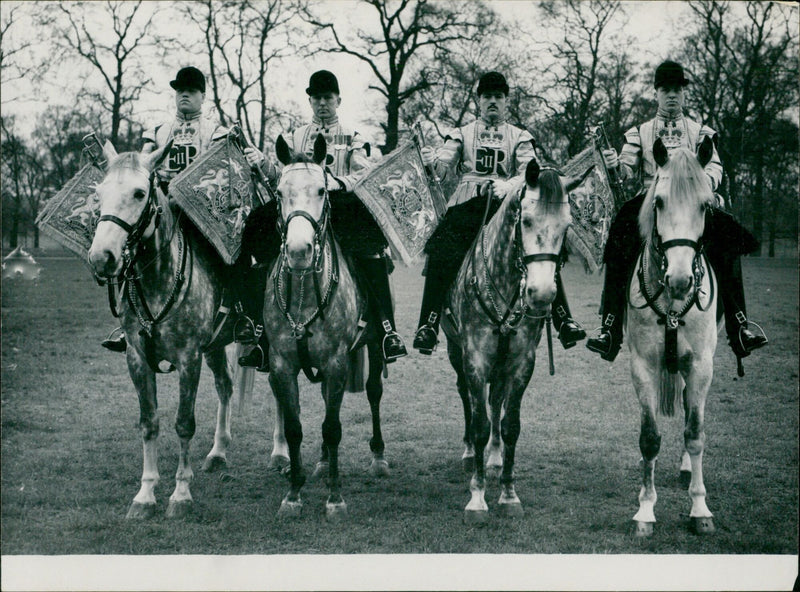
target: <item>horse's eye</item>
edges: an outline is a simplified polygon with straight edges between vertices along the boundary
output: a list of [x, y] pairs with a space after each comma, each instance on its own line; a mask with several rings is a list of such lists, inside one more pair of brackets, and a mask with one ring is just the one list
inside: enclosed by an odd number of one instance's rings
[[323, 187], [318, 190], [318, 196], [322, 197], [323, 196], [325, 195], [325, 188]]
[[664, 205], [663, 199], [659, 196], [655, 198], [654, 203], [655, 208], [660, 210], [663, 209]]
[[280, 189], [275, 191], [277, 197], [280, 198], [284, 197]]
[[531, 228], [533, 225], [530, 219], [523, 219], [522, 224], [525, 228]]
[[136, 189], [138, 190], [135, 190], [133, 195], [134, 199], [139, 200], [143, 200], [145, 197], [145, 191], [141, 189]]

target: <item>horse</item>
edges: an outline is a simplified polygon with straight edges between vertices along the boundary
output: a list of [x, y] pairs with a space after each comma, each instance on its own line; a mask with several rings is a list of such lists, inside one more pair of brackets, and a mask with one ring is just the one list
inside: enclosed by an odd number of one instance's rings
[[[181, 518], [191, 512], [193, 504], [190, 488], [193, 472], [189, 456], [190, 443], [195, 431], [194, 410], [203, 357], [213, 374], [219, 400], [213, 447], [204, 460], [203, 471], [213, 471], [226, 467], [227, 450], [231, 440], [231, 399], [233, 388], [224, 347], [233, 340], [232, 320], [225, 314], [222, 303], [228, 277], [223, 260], [193, 226], [184, 222], [154, 183], [154, 171], [168, 154], [171, 143], [150, 153], [127, 152], [118, 155], [111, 143], [105, 142], [104, 153], [108, 161], [108, 171], [96, 190], [100, 207], [100, 215], [88, 256], [90, 266], [100, 283], [124, 283], [118, 314], [127, 339], [127, 363], [130, 376], [138, 395], [140, 411], [139, 427], [143, 444], [143, 470], [140, 488], [127, 511], [127, 518], [151, 518], [156, 512], [155, 489], [159, 481], [157, 441], [159, 430], [155, 375], [164, 371], [160, 365], [166, 360], [178, 372], [180, 393], [175, 428], [181, 443], [175, 489], [170, 497], [166, 515], [170, 518]], [[251, 377], [240, 371], [236, 388], [241, 388]], [[112, 300], [112, 311], [116, 310], [116, 302]]]
[[644, 242], [628, 289], [626, 326], [627, 340], [631, 354], [631, 375], [641, 410], [640, 448], [643, 459], [643, 481], [639, 496], [639, 509], [633, 518], [637, 537], [651, 537], [655, 520], [654, 509], [657, 497], [654, 482], [654, 470], [661, 440], [656, 421], [656, 413], [669, 417], [675, 415], [675, 401], [682, 396], [684, 412], [684, 449], [682, 455], [681, 476], [691, 473], [688, 489], [692, 501], [690, 520], [693, 531], [698, 534], [709, 534], [715, 531], [712, 515], [707, 506], [702, 470], [702, 460], [705, 440], [704, 425], [704, 406], [713, 375], [713, 358], [716, 347], [718, 314], [714, 272], [703, 253], [701, 240], [705, 223], [705, 212], [714, 204], [714, 196], [703, 169], [710, 160], [713, 148], [709, 137], [700, 144], [697, 155], [685, 148], [676, 149], [670, 155], [660, 138], [654, 143], [653, 153], [657, 166], [656, 175], [639, 212], [639, 232]]
[[272, 269], [265, 293], [264, 328], [269, 340], [269, 380], [278, 408], [273, 461], [286, 442], [288, 448], [290, 489], [282, 501], [279, 511], [281, 517], [299, 517], [303, 506], [300, 491], [306, 480], [301, 457], [302, 432], [297, 376], [302, 369], [311, 382], [320, 382], [325, 406], [325, 417], [322, 427], [322, 454], [314, 473], [315, 477], [327, 473], [329, 494], [326, 504], [326, 519], [336, 520], [347, 516], [347, 506], [341, 494], [338, 451], [341, 435], [340, 409], [354, 354], [365, 341], [369, 360], [366, 389], [372, 415], [373, 435], [370, 441], [372, 473], [379, 476], [389, 475], [388, 464], [385, 459], [380, 417], [383, 360], [377, 335], [362, 331], [360, 323], [367, 306], [366, 295], [358, 284], [333, 234], [331, 224], [331, 206], [327, 189], [327, 173], [321, 164], [326, 156], [326, 140], [320, 134], [314, 144], [312, 157], [292, 153], [281, 135], [276, 142], [276, 155], [283, 165], [276, 194], [281, 238], [280, 254]]
[[[470, 484], [471, 498], [465, 509], [464, 518], [468, 524], [488, 521], [488, 507], [485, 501], [486, 476], [484, 453], [491, 436], [488, 458], [489, 467], [502, 470], [500, 481], [502, 490], [498, 508], [504, 515], [519, 516], [525, 512], [514, 488], [515, 447], [520, 431], [520, 409], [522, 397], [534, 370], [535, 354], [550, 307], [556, 295], [555, 277], [565, 233], [572, 220], [564, 182], [555, 169], [541, 168], [533, 159], [527, 165], [524, 177], [506, 197], [490, 221], [484, 225], [460, 269], [456, 280], [447, 295], [442, 323], [450, 363], [457, 374], [457, 388], [462, 401], [465, 421], [463, 464], [466, 471], [473, 473]], [[487, 419], [487, 389], [492, 421]], [[502, 435], [503, 451], [501, 456], [498, 432]], [[580, 181], [568, 180], [573, 188]]]

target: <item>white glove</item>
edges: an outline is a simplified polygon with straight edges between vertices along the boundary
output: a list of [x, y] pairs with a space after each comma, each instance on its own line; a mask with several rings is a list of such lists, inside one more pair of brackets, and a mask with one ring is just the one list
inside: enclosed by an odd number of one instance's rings
[[254, 168], [256, 167], [260, 167], [266, 159], [265, 155], [260, 151], [254, 148], [250, 147], [246, 147], [243, 151], [245, 157], [249, 165]]
[[489, 189], [492, 196], [496, 199], [502, 200], [506, 197], [513, 186], [512, 182], [496, 179], [489, 183]]
[[427, 146], [420, 149], [423, 165], [428, 166], [432, 165], [435, 160], [435, 150], [432, 148]]
[[345, 186], [343, 182], [337, 178], [330, 174], [326, 174], [326, 189], [328, 192], [335, 191], [340, 191], [345, 190]]
[[608, 149], [603, 149], [602, 154], [603, 158], [606, 168], [610, 170], [615, 169], [619, 166], [619, 159], [616, 151], [612, 148]]

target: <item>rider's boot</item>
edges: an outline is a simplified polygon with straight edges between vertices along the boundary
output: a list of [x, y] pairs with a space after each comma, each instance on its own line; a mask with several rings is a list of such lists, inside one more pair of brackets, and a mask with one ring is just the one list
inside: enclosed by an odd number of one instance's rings
[[572, 319], [569, 307], [560, 274], [557, 270], [556, 275], [556, 297], [552, 305], [551, 310], [553, 325], [557, 332], [564, 349], [568, 349], [576, 345], [577, 341], [584, 339], [586, 337], [586, 333], [578, 322]]
[[127, 348], [127, 343], [125, 334], [121, 327], [116, 327], [109, 335], [106, 339], [101, 342], [101, 345], [107, 349], [114, 352], [125, 352]]
[[439, 270], [435, 270], [430, 263], [425, 281], [421, 308], [418, 326], [413, 343], [413, 347], [423, 354], [430, 355], [437, 345], [441, 311], [450, 282]]
[[601, 325], [598, 335], [587, 340], [586, 346], [589, 350], [600, 354], [601, 358], [612, 363], [620, 351], [623, 338], [623, 317], [626, 304], [625, 276], [626, 269], [618, 269], [625, 266], [624, 262], [617, 259], [609, 259], [606, 263], [606, 268], [602, 298], [601, 315]]
[[381, 344], [383, 357], [386, 363], [394, 362], [399, 358], [408, 355], [406, 347], [402, 339], [396, 331], [391, 291], [386, 260], [383, 256], [374, 258], [359, 258], [357, 264], [367, 285], [368, 296], [372, 301], [373, 307], [378, 313], [383, 333]]
[[740, 257], [727, 256], [718, 261], [715, 270], [717, 274], [721, 299], [723, 304], [726, 332], [729, 343], [735, 355], [740, 359], [749, 356], [752, 351], [768, 344], [768, 339], [759, 325], [748, 320], [746, 313], [744, 291]]
[[253, 367], [262, 372], [269, 372], [268, 351], [269, 345], [263, 325], [263, 298], [268, 273], [266, 267], [262, 268], [245, 267], [238, 262], [234, 267], [234, 274], [237, 279], [232, 283], [239, 294], [239, 299], [235, 308], [237, 317], [234, 327], [235, 342], [254, 346], [248, 353], [238, 358], [238, 364], [243, 367]]

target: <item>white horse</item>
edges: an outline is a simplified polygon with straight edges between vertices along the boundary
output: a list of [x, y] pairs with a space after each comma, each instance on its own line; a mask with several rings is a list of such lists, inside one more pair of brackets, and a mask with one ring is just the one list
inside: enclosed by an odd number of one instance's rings
[[656, 177], [642, 205], [639, 216], [639, 227], [644, 244], [628, 291], [627, 330], [630, 350], [632, 379], [641, 408], [641, 429], [639, 444], [643, 459], [643, 482], [639, 496], [639, 509], [634, 518], [636, 536], [651, 536], [655, 520], [654, 508], [657, 498], [654, 482], [654, 470], [661, 439], [656, 423], [656, 411], [667, 416], [674, 415], [675, 402], [682, 393], [685, 417], [683, 470], [692, 470], [689, 491], [692, 502], [690, 514], [693, 530], [699, 534], [714, 532], [712, 515], [707, 506], [702, 470], [704, 443], [704, 406], [713, 375], [713, 358], [717, 342], [716, 293], [714, 273], [702, 251], [701, 241], [704, 230], [706, 210], [715, 202], [704, 168], [712, 154], [711, 139], [705, 138], [696, 155], [687, 149], [678, 149], [669, 154], [660, 139], [655, 142], [653, 152], [657, 165]]

